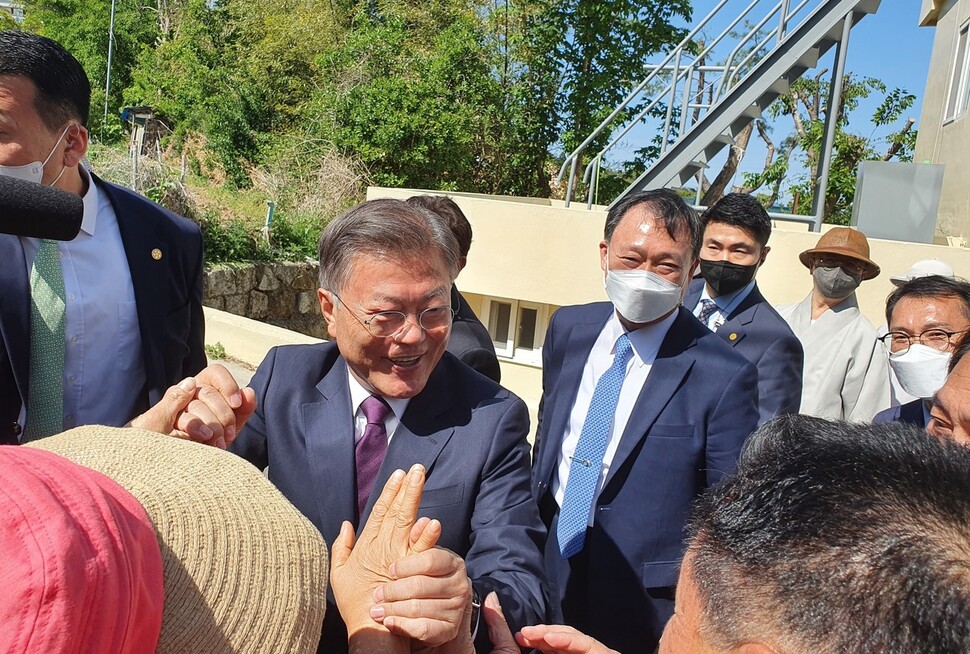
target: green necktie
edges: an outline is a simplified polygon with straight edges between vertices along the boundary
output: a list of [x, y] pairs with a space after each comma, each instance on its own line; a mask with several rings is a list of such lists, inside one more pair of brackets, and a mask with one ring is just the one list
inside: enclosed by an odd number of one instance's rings
[[66, 345], [65, 340], [65, 289], [57, 241], [41, 240], [41, 245], [34, 260], [30, 275], [31, 309], [29, 392], [26, 426], [21, 442], [27, 442], [61, 432], [63, 428], [63, 381]]

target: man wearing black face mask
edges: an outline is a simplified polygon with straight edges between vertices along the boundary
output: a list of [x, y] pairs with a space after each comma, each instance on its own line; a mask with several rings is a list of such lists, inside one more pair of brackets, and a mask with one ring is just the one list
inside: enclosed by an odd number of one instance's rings
[[822, 236], [815, 247], [800, 254], [800, 260], [812, 273], [814, 289], [801, 303], [777, 308], [802, 343], [805, 353], [804, 383], [801, 404], [801, 413], [819, 417], [857, 422], [867, 422], [890, 405], [889, 363], [885, 348], [878, 342], [875, 328], [860, 312], [854, 291], [864, 281], [879, 275], [880, 267], [869, 259], [869, 245], [864, 233], [854, 229], [842, 227], [831, 230]]
[[761, 204], [752, 195], [733, 193], [725, 196], [706, 211], [701, 218], [703, 232], [700, 255], [701, 277], [691, 282], [684, 304], [698, 319], [756, 366], [758, 373], [758, 409], [761, 423], [778, 415], [798, 412], [802, 390], [803, 349], [797, 337], [759, 291], [755, 278], [770, 249], [767, 244], [771, 231], [770, 219]]

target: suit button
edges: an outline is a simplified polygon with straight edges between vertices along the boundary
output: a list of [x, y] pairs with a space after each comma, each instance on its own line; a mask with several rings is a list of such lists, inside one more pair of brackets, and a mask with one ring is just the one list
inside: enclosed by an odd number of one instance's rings
[[11, 433], [15, 436], [19, 436], [22, 432], [22, 428], [20, 424], [16, 422], [14, 422], [13, 424], [12, 422]]

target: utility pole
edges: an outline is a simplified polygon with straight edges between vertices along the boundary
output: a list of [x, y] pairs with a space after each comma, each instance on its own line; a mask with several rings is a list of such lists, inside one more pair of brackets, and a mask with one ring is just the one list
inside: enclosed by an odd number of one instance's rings
[[111, 4], [109, 30], [109, 42], [107, 64], [104, 110], [101, 133], [102, 141], [104, 138], [104, 127], [107, 120], [109, 99], [112, 61], [114, 45], [114, 30], [115, 8], [115, 0], [112, 0]]

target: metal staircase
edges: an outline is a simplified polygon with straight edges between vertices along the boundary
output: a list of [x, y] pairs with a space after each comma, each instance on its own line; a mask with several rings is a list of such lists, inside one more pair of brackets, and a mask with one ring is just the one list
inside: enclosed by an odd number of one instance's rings
[[[578, 167], [592, 141], [608, 130], [615, 133], [607, 145], [588, 159], [582, 180], [589, 185], [587, 208], [593, 205], [603, 159], [644, 119], [664, 106], [666, 114], [661, 134], [659, 157], [614, 203], [631, 192], [662, 186], [682, 186], [694, 179], [723, 148], [734, 144], [736, 136], [763, 112], [834, 45], [836, 49], [828, 106], [840, 106], [849, 32], [861, 19], [877, 10], [881, 0], [744, 0], [746, 6], [740, 12], [736, 1], [722, 0], [660, 64], [651, 67], [648, 75], [592, 134], [564, 160], [557, 182], [569, 171], [567, 206], [575, 188]], [[835, 131], [834, 112], [827, 112], [824, 144], [811, 217], [776, 214], [772, 216], [812, 223], [816, 231], [820, 228]], [[713, 39], [704, 39], [705, 31], [721, 23], [724, 29]], [[723, 57], [723, 63], [709, 64], [716, 57]]]

